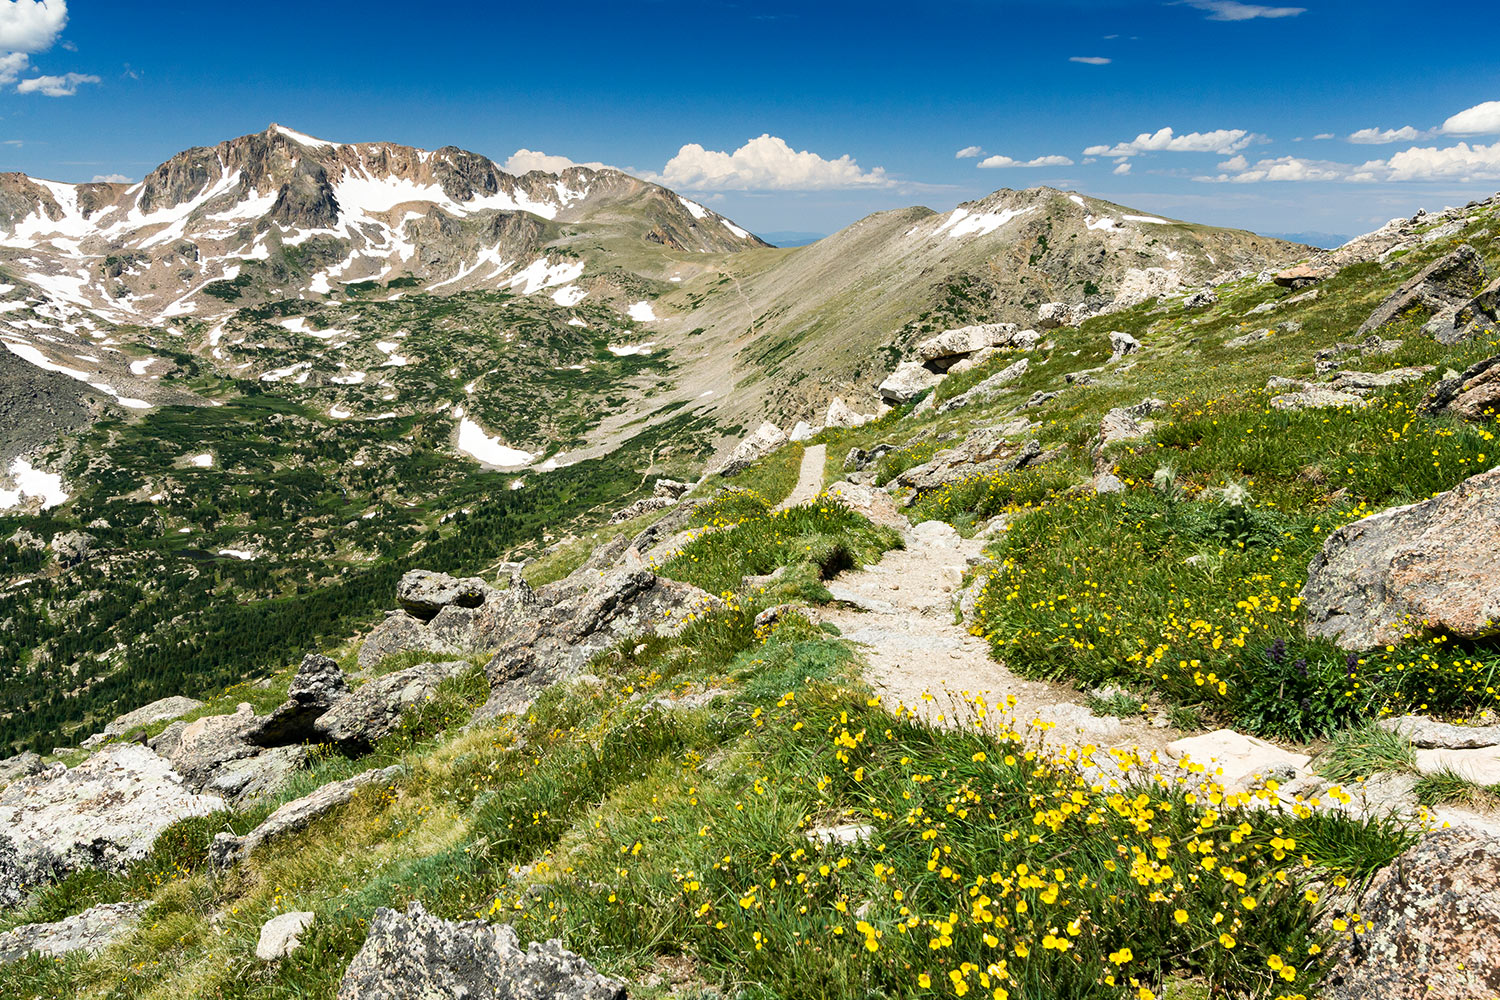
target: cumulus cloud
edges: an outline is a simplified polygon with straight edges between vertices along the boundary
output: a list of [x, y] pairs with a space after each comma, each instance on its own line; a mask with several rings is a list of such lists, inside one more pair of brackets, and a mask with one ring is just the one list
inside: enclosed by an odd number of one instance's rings
[[1178, 4], [1182, 4], [1209, 13], [1208, 20], [1223, 21], [1241, 21], [1262, 18], [1277, 18], [1294, 17], [1306, 12], [1304, 7], [1270, 6], [1244, 3], [1237, 0], [1177, 0]]
[[1112, 146], [1098, 145], [1087, 147], [1083, 153], [1088, 156], [1129, 157], [1140, 153], [1161, 151], [1180, 152], [1209, 152], [1227, 155], [1243, 149], [1258, 138], [1255, 134], [1239, 129], [1222, 129], [1204, 133], [1196, 132], [1176, 135], [1171, 127], [1165, 127], [1154, 133], [1142, 133], [1133, 140]]
[[29, 57], [26, 53], [18, 52], [0, 54], [0, 85], [8, 85], [14, 83], [20, 74], [29, 68]]
[[67, 23], [67, 0], [0, 0], [0, 51], [11, 53], [34, 53], [44, 51], [51, 47]]
[[1002, 155], [993, 155], [981, 161], [977, 166], [981, 168], [1026, 168], [1060, 166], [1070, 166], [1075, 162], [1066, 156], [1054, 155], [1046, 155], [1023, 161]]
[[1328, 140], [1336, 138], [1335, 134], [1326, 132], [1317, 134], [1312, 137], [1315, 140]]
[[502, 170], [513, 175], [518, 175], [533, 171], [540, 171], [555, 174], [576, 166], [586, 167], [597, 170], [610, 168], [600, 162], [578, 163], [565, 156], [548, 154], [522, 148], [515, 151], [502, 165]]
[[1349, 171], [1344, 165], [1289, 156], [1284, 156], [1271, 159], [1263, 159], [1252, 165], [1246, 164], [1243, 157], [1238, 157], [1219, 165], [1224, 172], [1216, 176], [1201, 176], [1193, 179], [1202, 182], [1225, 183], [1253, 183], [1271, 181], [1328, 181], [1344, 179]]
[[50, 97], [66, 97], [75, 95], [80, 84], [100, 83], [100, 78], [95, 75], [71, 72], [61, 75], [45, 75], [21, 81], [17, 86], [17, 93], [24, 94], [37, 92]]
[[1072, 56], [1068, 60], [1071, 62], [1098, 66], [1111, 64], [1112, 59], [1106, 57], [1096, 56]]
[[1453, 135], [1476, 135], [1500, 133], [1500, 101], [1488, 101], [1462, 111], [1448, 118], [1440, 128], [1443, 133]]
[[1252, 165], [1243, 163], [1241, 157], [1219, 164], [1221, 174], [1193, 178], [1199, 182], [1230, 183], [1340, 181], [1353, 183], [1447, 181], [1467, 182], [1500, 180], [1500, 143], [1488, 145], [1460, 142], [1450, 147], [1412, 147], [1384, 159], [1372, 160], [1356, 165], [1286, 156], [1273, 159], [1264, 159]]
[[1392, 155], [1387, 162], [1375, 161], [1360, 168], [1378, 173], [1383, 167], [1386, 180], [1395, 181], [1426, 180], [1456, 180], [1460, 181], [1491, 180], [1500, 178], [1500, 143], [1485, 145], [1460, 142], [1454, 146], [1445, 148], [1414, 147]]
[[95, 175], [92, 179], [92, 183], [128, 183], [132, 182], [132, 178], [118, 173]]
[[660, 174], [647, 177], [669, 187], [692, 190], [820, 190], [883, 187], [893, 187], [897, 183], [878, 166], [866, 172], [847, 154], [831, 161], [813, 152], [795, 150], [779, 137], [764, 134], [731, 152], [709, 150], [696, 143], [685, 144], [667, 163]]
[[1396, 142], [1411, 141], [1417, 140], [1426, 134], [1409, 125], [1396, 129], [1389, 129], [1367, 128], [1356, 131], [1348, 136], [1348, 141], [1357, 144], [1387, 144]]
[[1127, 175], [1131, 172], [1132, 166], [1130, 160], [1124, 160], [1116, 165], [1112, 173], [1119, 176]]
[[972, 158], [981, 156], [985, 153], [980, 146], [975, 145], [971, 145], [957, 151], [955, 155], [956, 159]]

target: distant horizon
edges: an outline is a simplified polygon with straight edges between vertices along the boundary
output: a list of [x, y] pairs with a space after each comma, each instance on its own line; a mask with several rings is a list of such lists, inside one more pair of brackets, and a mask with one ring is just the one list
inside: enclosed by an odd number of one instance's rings
[[[385, 140], [429, 148], [455, 144], [508, 164], [608, 163], [681, 192], [757, 232], [833, 232], [876, 211], [922, 203], [940, 211], [1000, 189], [1051, 185], [1174, 218], [1259, 232], [1360, 233], [1415, 211], [1465, 203], [1500, 190], [1500, 69], [1483, 46], [1451, 46], [1440, 63], [1370, 58], [1408, 45], [1410, 37], [1463, 37], [1480, 11], [1466, 4], [1430, 5], [1417, 13], [1395, 0], [1306, 0], [1296, 6], [1219, 0], [1065, 0], [988, 5], [969, 0], [942, 0], [917, 12], [892, 4], [686, 4], [673, 0], [624, 5], [585, 0], [571, 9], [564, 49], [554, 11], [524, 8], [506, 12], [506, 35], [530, 42], [510, 47], [497, 67], [488, 31], [445, 31], [441, 45], [412, 47], [406, 27], [430, 24], [394, 2], [298, 6], [296, 33], [279, 16], [245, 19], [240, 10], [162, 0], [149, 20], [60, 0], [7, 0], [0, 9], [0, 168], [58, 181], [135, 180], [180, 150], [263, 130], [270, 121], [339, 141]], [[641, 64], [645, 51], [698, 53], [716, 66], [664, 73]], [[459, 0], [441, 14], [445, 24], [487, 23], [493, 8]]]

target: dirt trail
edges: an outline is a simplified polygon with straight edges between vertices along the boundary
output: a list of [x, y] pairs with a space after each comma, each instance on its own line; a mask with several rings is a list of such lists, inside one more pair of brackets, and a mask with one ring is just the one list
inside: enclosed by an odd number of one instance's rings
[[824, 469], [826, 458], [826, 445], [818, 444], [805, 449], [799, 473], [799, 480], [789, 496], [777, 506], [777, 510], [785, 509], [807, 501], [818, 495], [823, 487]]
[[868, 680], [888, 702], [904, 704], [934, 724], [972, 725], [973, 709], [961, 702], [981, 694], [991, 706], [1014, 697], [1012, 716], [1018, 729], [1039, 720], [1045, 741], [1056, 747], [1140, 748], [1143, 753], [1161, 749], [1183, 734], [1171, 728], [1154, 728], [1144, 718], [1130, 721], [1094, 716], [1085, 704], [1085, 694], [1064, 685], [1021, 678], [991, 657], [988, 644], [956, 621], [954, 599], [969, 558], [979, 556], [982, 542], [961, 539], [951, 527], [931, 522], [907, 531], [907, 548], [888, 552], [880, 563], [840, 576], [829, 588], [841, 603], [822, 610], [819, 617], [836, 625], [846, 638], [865, 647]]

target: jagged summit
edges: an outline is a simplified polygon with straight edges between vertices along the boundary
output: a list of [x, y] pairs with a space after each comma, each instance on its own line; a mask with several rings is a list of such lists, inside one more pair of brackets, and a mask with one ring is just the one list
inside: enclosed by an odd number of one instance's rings
[[[604, 220], [623, 237], [672, 250], [723, 253], [767, 245], [727, 219], [656, 185], [612, 169], [571, 167], [557, 174], [538, 171], [513, 176], [483, 155], [449, 145], [432, 151], [390, 142], [333, 142], [274, 123], [263, 131], [179, 152], [134, 183], [67, 184], [14, 173], [0, 175], [0, 261], [23, 249], [31, 263], [18, 262], [22, 277], [64, 301], [117, 321], [223, 313], [225, 304], [201, 293], [212, 281], [246, 281], [253, 265], [266, 271], [267, 292], [280, 296], [326, 295], [340, 284], [407, 277], [452, 291], [473, 287], [502, 287], [533, 263], [556, 233], [548, 224], [589, 224]], [[310, 260], [331, 266], [306, 268]]]

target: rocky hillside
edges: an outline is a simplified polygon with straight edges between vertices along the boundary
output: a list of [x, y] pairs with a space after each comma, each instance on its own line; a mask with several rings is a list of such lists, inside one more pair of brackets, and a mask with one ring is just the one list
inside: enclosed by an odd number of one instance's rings
[[[331, 415], [294, 379], [223, 381], [186, 349], [171, 381], [221, 406], [153, 406], [73, 435], [66, 481], [31, 463], [15, 475], [46, 509], [6, 521], [0, 643], [11, 755], [0, 761], [0, 993], [39, 997], [742, 997], [1397, 998], [1469, 999], [1499, 995], [1500, 751], [1497, 412], [1500, 408], [1500, 197], [1393, 223], [1338, 250], [1264, 266], [1245, 237], [1185, 229], [1180, 253], [1184, 285], [1136, 288], [1126, 269], [1098, 271], [1099, 302], [1058, 287], [941, 321], [909, 313], [887, 340], [886, 363], [790, 427], [768, 420], [724, 450], [703, 411], [637, 425], [624, 448], [545, 471], [480, 472], [451, 465], [452, 408], [363, 421]], [[1111, 233], [1088, 203], [1046, 192], [941, 219], [917, 211], [902, 222], [928, 241], [992, 237], [1025, 218], [1084, 208], [1083, 233]], [[473, 365], [497, 363], [469, 334], [487, 306], [528, 307], [471, 291], [448, 303], [464, 321], [423, 327], [382, 298], [410, 334], [379, 353], [404, 357], [421, 330]], [[817, 248], [736, 254], [743, 293]], [[537, 336], [535, 348], [633, 364], [654, 356]], [[324, 305], [346, 323], [377, 308], [358, 298]], [[689, 278], [657, 301], [692, 301]], [[1121, 253], [1151, 230], [1121, 230]], [[1245, 259], [1205, 279], [1238, 246]]]

